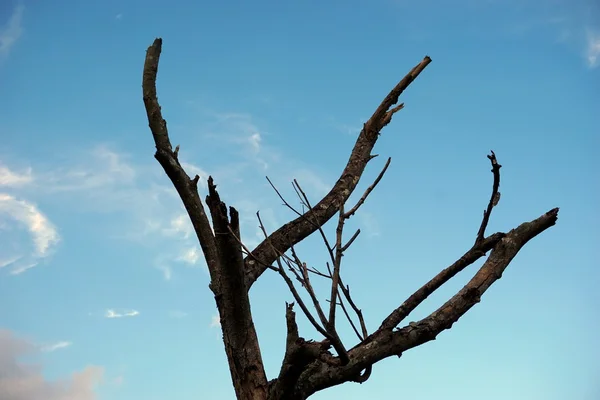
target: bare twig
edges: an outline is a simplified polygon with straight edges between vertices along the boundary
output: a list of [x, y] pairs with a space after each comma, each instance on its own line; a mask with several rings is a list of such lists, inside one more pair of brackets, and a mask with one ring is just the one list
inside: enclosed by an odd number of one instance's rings
[[[369, 335], [368, 333], [362, 312], [356, 305], [350, 295], [350, 291], [343, 283], [341, 276], [338, 276], [338, 285], [341, 289], [344, 296], [355, 312], [359, 320], [364, 338]], [[337, 246], [332, 247], [329, 242], [325, 233], [321, 226], [319, 226], [318, 230], [329, 253], [332, 264], [336, 264], [336, 257], [334, 251], [337, 247]], [[306, 193], [302, 189], [296, 179], [293, 183], [300, 200], [310, 209], [313, 209]], [[373, 188], [377, 184], [385, 172], [389, 164], [389, 158], [383, 170], [380, 173], [376, 182], [370, 186]], [[342, 251], [346, 250], [354, 240], [361, 230], [359, 230], [347, 244], [346, 246], [342, 246]], [[329, 278], [333, 279], [333, 273], [330, 268], [328, 263], [326, 263], [329, 273]], [[369, 193], [362, 195], [365, 200]], [[350, 324], [353, 324], [353, 320], [349, 319]], [[338, 218], [338, 224], [340, 221]]]
[[304, 215], [298, 211], [286, 201], [282, 194], [279, 191], [269, 178], [267, 175], [266, 178], [270, 185], [287, 208], [288, 208], [292, 211], [299, 216], [300, 216]]
[[329, 321], [330, 326], [335, 327], [335, 319], [336, 305], [338, 290], [342, 258], [343, 256], [343, 247], [342, 243], [344, 223], [345, 222], [344, 213], [344, 206], [343, 203], [340, 207], [338, 222], [336, 229], [336, 235], [335, 258], [333, 266], [330, 300]]
[[[415, 80], [432, 60], [427, 56], [410, 71], [388, 94], [365, 124], [358, 137], [346, 165], [339, 178], [328, 193], [313, 207], [308, 211], [310, 218], [298, 217], [278, 229], [271, 234], [270, 241], [264, 240], [253, 250], [253, 254], [261, 259], [264, 264], [271, 264], [278, 254], [284, 252], [317, 230], [319, 226], [322, 226], [339, 211], [339, 206], [345, 202], [351, 195], [359, 182], [368, 162], [372, 159], [371, 152], [375, 145], [383, 128], [390, 123], [392, 116], [402, 107], [397, 105], [400, 96], [407, 87]], [[251, 265], [247, 264], [247, 287], [250, 288], [255, 280], [266, 270], [261, 262]], [[316, 221], [316, 225], [311, 221]]]
[[[298, 304], [309, 321], [318, 332], [322, 334], [325, 338], [331, 339], [329, 334], [315, 319], [310, 312], [299, 294], [290, 278], [286, 274], [280, 259], [279, 257], [275, 260], [278, 265], [277, 271], [282, 277], [288, 286], [295, 300]], [[260, 228], [265, 236], [268, 237], [268, 235], [260, 217], [260, 213], [256, 213], [260, 224]]]
[[[278, 266], [278, 271], [287, 284], [295, 299], [315, 329], [330, 341], [338, 354], [343, 365], [349, 362], [347, 352], [335, 330], [330, 330], [326, 319], [310, 281], [306, 266], [298, 257], [296, 253], [292, 249], [294, 259], [295, 259], [303, 274], [302, 278], [305, 288], [312, 300], [318, 316], [324, 326], [319, 325], [309, 311], [289, 278], [285, 272], [280, 260], [281, 256], [276, 259]], [[260, 228], [265, 236], [269, 238], [259, 213], [256, 214], [259, 220]]]
[[359, 230], [358, 228], [357, 230], [346, 244], [341, 247], [341, 251], [344, 252], [349, 248], [361, 232], [360, 228]]
[[356, 213], [356, 212], [360, 207], [366, 200], [369, 195], [374, 189], [383, 177], [389, 166], [391, 161], [391, 157], [387, 159], [387, 160], [383, 168], [377, 177], [371, 185], [366, 189], [364, 193], [354, 207], [351, 208], [348, 212], [344, 214], [344, 218], [348, 219], [349, 218]]
[[395, 327], [429, 296], [458, 273], [485, 255], [485, 253], [493, 248], [502, 238], [505, 234], [497, 233], [485, 239], [481, 245], [472, 248], [450, 266], [440, 272], [428, 282], [415, 292], [386, 318], [381, 324], [380, 329], [391, 329]]
[[[228, 230], [229, 232], [243, 249], [245, 252], [245, 254], [250, 256], [254, 258], [254, 257], [251, 252], [247, 247], [240, 239], [232, 229], [231, 226], [228, 226]], [[266, 266], [266, 267], [277, 272], [279, 270], [271, 265]], [[255, 258], [256, 262], [261, 262], [261, 261]]]
[[340, 295], [339, 300], [339, 304], [343, 312], [350, 324], [352, 328], [356, 335], [357, 335], [358, 339], [362, 341], [366, 336], [364, 337], [360, 334], [354, 322], [348, 312], [345, 305], [342, 297]]
[[500, 169], [502, 166], [498, 163], [494, 152], [492, 150], [491, 154], [487, 156], [491, 163], [493, 176], [494, 176], [492, 192], [487, 208], [484, 212], [482, 222], [478, 231], [476, 240], [475, 244], [477, 245], [482, 243], [484, 239], [485, 233], [493, 207], [496, 206], [500, 198], [499, 186], [500, 182]]
[[[311, 210], [312, 206], [305, 192], [304, 192], [296, 179], [293, 179], [293, 185], [295, 190], [302, 203], [305, 204], [308, 209]], [[335, 261], [334, 248], [330, 244], [324, 231], [321, 225], [318, 225], [318, 230], [329, 254], [331, 262], [334, 263]], [[314, 221], [312, 223], [314, 224], [318, 221]]]
[[488, 156], [492, 164], [492, 170], [494, 177], [492, 195], [477, 235], [477, 239], [472, 248], [468, 251], [459, 259], [449, 267], [443, 270], [413, 294], [386, 318], [381, 325], [380, 329], [391, 329], [396, 326], [430, 295], [436, 290], [465, 268], [473, 263], [483, 256], [497, 244], [502, 239], [503, 234], [497, 233], [487, 238], [482, 237], [488, 224], [491, 211], [494, 206], [494, 201], [498, 195], [498, 191], [500, 179], [500, 172], [501, 165], [497, 163], [496, 157], [493, 151]]

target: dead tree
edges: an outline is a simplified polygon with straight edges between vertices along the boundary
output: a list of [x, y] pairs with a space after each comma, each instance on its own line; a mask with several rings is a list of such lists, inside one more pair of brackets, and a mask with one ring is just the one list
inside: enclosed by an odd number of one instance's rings
[[[147, 51], [143, 73], [143, 98], [150, 127], [156, 147], [155, 156], [176, 189], [189, 215], [204, 255], [210, 274], [210, 286], [219, 312], [225, 350], [236, 395], [238, 400], [300, 400], [329, 387], [347, 382], [365, 382], [370, 376], [372, 365], [385, 358], [400, 355], [405, 351], [435, 339], [441, 332], [451, 328], [454, 323], [479, 301], [484, 292], [498, 279], [522, 247], [531, 239], [556, 223], [558, 212], [556, 208], [506, 233], [499, 232], [486, 236], [485, 232], [492, 210], [499, 200], [500, 166], [493, 151], [488, 157], [491, 163], [493, 176], [492, 193], [472, 247], [461, 257], [416, 291], [387, 316], [376, 330], [369, 334], [361, 311], [353, 301], [340, 273], [342, 256], [361, 231], [355, 232], [346, 242], [343, 235], [344, 224], [358, 209], [383, 176], [389, 164], [389, 158], [380, 174], [355, 205], [349, 207], [345, 204], [355, 189], [368, 162], [376, 156], [371, 153], [382, 131], [404, 104], [397, 104], [400, 95], [419, 75], [432, 60], [427, 56], [418, 64], [392, 89], [362, 128], [345, 167], [335, 185], [320, 201], [313, 205], [295, 180], [294, 187], [304, 207], [304, 211], [295, 210], [273, 186], [285, 204], [298, 216], [269, 235], [260, 221], [265, 238], [255, 249], [247, 249], [241, 238], [238, 212], [221, 201], [212, 177], [208, 178], [208, 193], [205, 200], [212, 222], [212, 227], [198, 192], [199, 176], [189, 177], [178, 160], [179, 145], [173, 149], [157, 98], [156, 83], [162, 40], [157, 38]], [[277, 272], [289, 287], [295, 301], [314, 327], [322, 336], [320, 341], [307, 340], [299, 335], [292, 303], [286, 306], [287, 337], [285, 356], [278, 376], [270, 381], [266, 377], [257, 335], [253, 321], [248, 293], [255, 281], [268, 269]], [[399, 327], [409, 314], [430, 295], [463, 269], [485, 256], [489, 251], [489, 256], [467, 284], [438, 309], [423, 319]], [[319, 271], [303, 262], [293, 247], [310, 235], [319, 232], [330, 255], [326, 271]], [[358, 337], [358, 344], [348, 349], [336, 331], [336, 314], [340, 309]], [[328, 311], [321, 306], [311, 283], [311, 276], [331, 279], [331, 291]], [[337, 213], [338, 219], [334, 243], [328, 240], [321, 227]], [[311, 301], [315, 316], [299, 296], [294, 280], [299, 282]]]

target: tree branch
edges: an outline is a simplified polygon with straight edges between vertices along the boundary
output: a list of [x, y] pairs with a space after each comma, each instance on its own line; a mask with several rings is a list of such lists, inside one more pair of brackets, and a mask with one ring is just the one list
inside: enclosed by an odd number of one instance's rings
[[183, 169], [178, 160], [179, 145], [173, 152], [167, 128], [167, 124], [162, 115], [156, 92], [156, 81], [160, 56], [162, 47], [162, 39], [157, 38], [147, 50], [144, 66], [142, 86], [144, 102], [150, 129], [156, 146], [155, 158], [161, 165], [177, 191], [187, 211], [204, 254], [209, 270], [214, 271], [218, 258], [216, 246], [209, 222], [196, 188], [197, 176], [192, 180]]
[[494, 152], [491, 150], [491, 154], [487, 156], [491, 163], [492, 167], [492, 171], [494, 178], [493, 183], [492, 192], [487, 208], [484, 212], [482, 222], [478, 231], [476, 240], [475, 244], [476, 246], [482, 243], [484, 239], [485, 233], [493, 207], [497, 205], [500, 199], [499, 185], [500, 183], [500, 169], [502, 166], [498, 163]]
[[144, 102], [150, 127], [156, 147], [155, 156], [174, 185], [187, 211], [203, 251], [211, 278], [210, 287], [214, 295], [220, 317], [224, 343], [234, 388], [238, 400], [248, 400], [263, 399], [267, 397], [268, 386], [257, 337], [252, 318], [245, 276], [242, 248], [239, 242], [240, 238], [239, 217], [237, 211], [231, 206], [228, 217], [226, 204], [221, 202], [212, 178], [208, 179], [209, 194], [205, 200], [211, 212], [215, 235], [212, 231], [197, 190], [198, 174], [191, 180], [178, 161], [179, 145], [173, 152], [167, 129], [167, 125], [162, 115], [156, 92], [156, 80], [162, 45], [162, 39], [156, 39], [147, 51], [144, 66], [142, 86]]
[[[391, 108], [396, 104], [401, 93], [412, 83], [432, 60], [427, 56], [410, 71], [390, 92], [365, 124], [358, 137], [350, 156], [347, 164], [338, 180], [330, 191], [312, 209], [307, 212], [308, 218], [298, 217], [275, 231], [270, 235], [269, 242], [265, 239], [251, 252], [262, 261], [258, 263], [246, 262], [248, 289], [265, 270], [264, 264], [270, 265], [277, 258], [277, 254], [285, 251], [317, 230], [317, 226], [323, 226], [339, 209], [340, 205], [346, 201], [355, 189], [366, 166], [371, 157], [371, 152], [378, 138], [381, 131], [391, 120], [393, 114], [399, 110], [400, 106]], [[316, 221], [316, 226], [308, 221]]]
[[490, 155], [487, 156], [492, 165], [493, 182], [492, 194], [487, 209], [484, 214], [477, 236], [477, 240], [471, 249], [449, 267], [443, 270], [413, 294], [399, 307], [390, 314], [381, 324], [380, 329], [391, 329], [396, 326], [430, 295], [445, 283], [461, 271], [482, 257], [498, 243], [505, 234], [497, 233], [487, 238], [482, 237], [486, 228], [491, 214], [492, 208], [497, 205], [497, 201], [499, 194], [498, 190], [500, 181], [500, 170], [501, 166], [497, 161], [495, 154], [492, 150]]
[[321, 342], [307, 341], [299, 336], [298, 329], [295, 319], [295, 314], [293, 310], [294, 303], [286, 304], [286, 313], [287, 331], [286, 350], [278, 378], [272, 382], [269, 392], [268, 400], [279, 400], [291, 398], [296, 383], [301, 374], [310, 363], [317, 359], [321, 358], [323, 354], [329, 355], [328, 350], [330, 346], [328, 341]]
[[443, 331], [448, 329], [473, 306], [479, 302], [481, 297], [490, 286], [501, 277], [503, 272], [522, 247], [530, 240], [556, 223], [559, 208], [555, 208], [532, 221], [524, 223], [509, 232], [497, 242], [487, 260], [470, 281], [456, 294], [437, 310], [418, 322], [413, 322], [399, 330], [379, 329], [367, 339], [349, 351], [350, 363], [336, 366], [314, 361], [303, 373], [298, 382], [294, 398], [306, 398], [317, 391], [355, 379], [361, 372], [384, 358], [401, 355], [405, 351], [435, 339]]

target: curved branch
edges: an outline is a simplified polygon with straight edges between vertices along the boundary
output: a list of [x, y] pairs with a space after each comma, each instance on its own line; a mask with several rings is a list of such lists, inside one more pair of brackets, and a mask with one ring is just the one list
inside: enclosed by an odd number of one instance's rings
[[250, 259], [246, 258], [247, 284], [248, 290], [266, 269], [265, 265], [271, 265], [279, 255], [314, 232], [334, 215], [353, 192], [357, 185], [369, 160], [372, 159], [371, 152], [383, 128], [391, 121], [393, 114], [401, 109], [402, 105], [394, 106], [398, 101], [400, 95], [419, 75], [432, 60], [427, 56], [410, 71], [390, 92], [365, 124], [359, 135], [346, 165], [340, 177], [331, 190], [309, 211], [304, 216], [299, 217], [284, 225], [271, 234], [269, 238], [262, 241], [251, 253], [262, 262], [249, 263]]
[[212, 278], [218, 261], [218, 254], [213, 233], [210, 227], [209, 221], [197, 191], [198, 175], [191, 179], [180, 164], [178, 159], [179, 145], [173, 152], [167, 128], [167, 124], [162, 115], [160, 106], [157, 98], [156, 81], [163, 39], [157, 38], [147, 50], [144, 66], [142, 85], [144, 102], [150, 129], [156, 146], [155, 157], [171, 180], [183, 203], [189, 216], [201, 246]]

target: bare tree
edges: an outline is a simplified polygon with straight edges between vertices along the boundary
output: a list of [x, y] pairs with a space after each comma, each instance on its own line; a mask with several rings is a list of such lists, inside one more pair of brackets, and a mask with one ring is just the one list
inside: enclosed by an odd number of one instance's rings
[[[248, 249], [241, 239], [238, 212], [221, 201], [212, 177], [208, 177], [208, 194], [205, 200], [212, 222], [212, 226], [198, 191], [199, 176], [189, 177], [178, 160], [179, 145], [173, 149], [157, 98], [156, 83], [162, 40], [157, 38], [147, 51], [143, 74], [143, 98], [156, 148], [155, 156], [176, 189], [188, 213], [206, 260], [211, 279], [210, 286], [219, 312], [224, 344], [236, 396], [240, 400], [305, 399], [318, 391], [347, 382], [364, 382], [370, 377], [372, 365], [385, 358], [400, 355], [405, 351], [435, 339], [438, 334], [447, 329], [479, 301], [483, 293], [498, 279], [522, 247], [531, 239], [556, 223], [559, 208], [554, 208], [536, 219], [523, 223], [507, 233], [498, 232], [486, 237], [485, 231], [493, 209], [499, 201], [500, 166], [493, 151], [488, 157], [491, 163], [493, 176], [492, 192], [473, 245], [462, 257], [436, 275], [389, 314], [375, 331], [369, 333], [360, 310], [351, 297], [349, 287], [343, 282], [341, 271], [343, 255], [361, 231], [357, 231], [347, 240], [343, 239], [345, 222], [354, 215], [383, 176], [389, 164], [389, 159], [378, 177], [353, 207], [346, 204], [357, 185], [368, 162], [375, 157], [371, 152], [383, 129], [404, 104], [397, 104], [400, 95], [419, 75], [432, 60], [427, 56], [418, 64], [392, 89], [362, 128], [345, 167], [334, 187], [313, 206], [296, 180], [293, 184], [303, 206], [303, 211], [295, 210], [273, 186], [285, 205], [297, 214], [296, 218], [269, 234], [257, 215], [265, 237], [255, 249]], [[267, 269], [278, 273], [289, 287], [295, 302], [322, 337], [320, 341], [307, 340], [299, 335], [292, 303], [286, 306], [287, 337], [285, 354], [279, 374], [275, 379], [267, 380], [252, 316], [248, 293], [254, 283]], [[409, 314], [430, 295], [463, 269], [485, 256], [489, 251], [489, 256], [467, 284], [438, 309], [423, 319], [399, 327]], [[318, 231], [329, 254], [326, 271], [319, 271], [303, 262], [293, 246]], [[350, 323], [359, 341], [350, 348], [343, 343], [335, 326], [339, 309]], [[332, 280], [328, 310], [321, 305], [311, 282], [311, 276]], [[338, 219], [334, 240], [330, 242], [321, 227], [337, 213]], [[313, 311], [305, 304], [294, 281], [298, 281], [310, 299]]]

